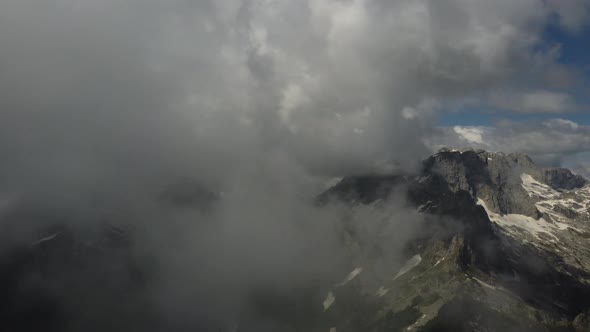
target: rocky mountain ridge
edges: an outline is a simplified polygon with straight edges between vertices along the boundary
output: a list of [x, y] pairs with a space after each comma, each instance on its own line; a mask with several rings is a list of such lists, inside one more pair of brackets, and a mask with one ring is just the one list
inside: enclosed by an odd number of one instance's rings
[[[525, 154], [509, 154], [472, 150], [442, 150], [425, 160], [419, 174], [362, 175], [347, 177], [314, 199], [318, 208], [338, 207], [342, 217], [337, 232], [349, 256], [349, 272], [327, 283], [322, 281], [287, 295], [265, 291], [254, 294], [248, 310], [239, 320], [207, 325], [208, 330], [224, 332], [304, 331], [308, 332], [485, 331], [519, 332], [524, 331], [590, 331], [590, 186], [585, 179], [561, 168], [541, 169]], [[64, 227], [55, 228], [23, 248], [6, 253], [0, 258], [3, 326], [0, 331], [127, 330], [147, 331], [190, 330], [193, 326], [163, 319], [144, 297], [152, 278], [158, 277], [133, 252], [133, 231], [119, 229], [102, 222], [93, 241], [81, 239]], [[158, 198], [166, 206], [210, 211], [223, 196], [189, 185], [175, 187]], [[97, 310], [78, 313], [86, 298], [98, 300]], [[260, 326], [260, 317], [273, 322], [272, 328]], [[68, 305], [58, 306], [64, 299]]]
[[389, 314], [391, 322], [402, 313], [413, 312], [413, 323], [393, 328], [383, 322], [383, 312], [372, 319], [389, 327], [335, 327], [339, 331], [372, 330], [381, 331], [588, 331], [586, 312], [590, 306], [590, 255], [588, 239], [590, 227], [590, 188], [585, 180], [566, 169], [539, 169], [530, 158], [523, 154], [507, 154], [468, 150], [443, 150], [425, 160], [422, 173], [415, 177], [398, 177], [396, 182], [390, 177], [367, 176], [344, 179], [320, 197], [325, 201], [327, 195], [338, 200], [346, 200], [353, 204], [373, 204], [388, 197], [381, 193], [393, 191], [396, 183], [406, 187], [408, 204], [416, 207], [419, 212], [433, 218], [429, 228], [445, 223], [443, 217], [453, 220], [443, 227], [444, 231], [431, 233], [421, 239], [409, 257], [420, 257], [422, 261], [404, 275], [408, 277], [387, 281], [376, 301]]

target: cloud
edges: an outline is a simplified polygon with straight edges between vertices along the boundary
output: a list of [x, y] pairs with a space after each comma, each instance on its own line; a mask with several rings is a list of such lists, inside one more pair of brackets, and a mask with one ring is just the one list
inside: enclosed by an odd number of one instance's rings
[[588, 24], [588, 17], [590, 14], [590, 5], [587, 1], [583, 0], [562, 1], [556, 0], [549, 0], [546, 4], [554, 9], [561, 25], [562, 25], [568, 29], [575, 31], [579, 31], [580, 29]]
[[[553, 15], [566, 12], [565, 6], [536, 0], [495, 2], [475, 1], [382, 1], [372, 0], [287, 2], [279, 1], [170, 2], [163, 4], [153, 1], [4, 1], [1, 10], [5, 28], [0, 35], [4, 46], [0, 60], [8, 70], [2, 78], [4, 115], [2, 151], [30, 151], [26, 155], [12, 153], [7, 169], [14, 183], [34, 172], [43, 177], [31, 182], [53, 181], [102, 183], [104, 177], [114, 177], [131, 167], [134, 175], [149, 179], [168, 171], [172, 177], [201, 173], [220, 182], [235, 172], [234, 167], [268, 155], [268, 151], [283, 150], [314, 173], [335, 175], [367, 171], [383, 160], [418, 160], [428, 152], [418, 139], [428, 132], [436, 111], [445, 105], [519, 82], [524, 77], [556, 68], [553, 53], [536, 50], [543, 27]], [[565, 95], [539, 90], [514, 101], [526, 111], [556, 112], [567, 108], [571, 101]], [[35, 171], [36, 157], [44, 155], [45, 172]], [[133, 178], [122, 175], [121, 182]], [[414, 167], [414, 161], [403, 167]]]
[[565, 166], [571, 169], [575, 173], [580, 175], [586, 178], [586, 179], [590, 179], [590, 152], [584, 152], [571, 157], [565, 162]]
[[[306, 200], [316, 194], [326, 177], [369, 172], [391, 167], [393, 160], [404, 170], [413, 170], [430, 151], [423, 139], [432, 135], [435, 114], [447, 106], [514, 86], [517, 91], [553, 91], [539, 86], [524, 89], [542, 73], [559, 72], [554, 51], [539, 48], [543, 29], [558, 14], [560, 25], [574, 29], [584, 20], [575, 14], [582, 1], [572, 8], [540, 0], [509, 1], [463, 0], [314, 0], [302, 1], [280, 0], [171, 1], [140, 0], [0, 0], [0, 115], [0, 196], [2, 229], [22, 228], [33, 233], [58, 219], [80, 226], [96, 223], [104, 216], [119, 215], [109, 221], [137, 226], [146, 250], [171, 272], [161, 282], [168, 287], [178, 281], [179, 287], [170, 290], [173, 299], [161, 303], [179, 310], [185, 293], [190, 301], [201, 298], [199, 309], [225, 313], [207, 300], [219, 298], [221, 308], [241, 301], [254, 284], [275, 280], [281, 286], [295, 284], [336, 265], [339, 253], [323, 224], [313, 222], [337, 217], [309, 207]], [[552, 135], [550, 140], [531, 127], [505, 124], [495, 129], [458, 129], [463, 136], [495, 146], [526, 149], [538, 153], [559, 153], [563, 147], [574, 153], [586, 144], [585, 128], [571, 129], [554, 122], [544, 127]], [[153, 203], [160, 194], [174, 184], [192, 182], [226, 197], [222, 210], [210, 217]], [[27, 219], [14, 218], [14, 210], [34, 212], [43, 217]], [[558, 97], [545, 95], [528, 102], [534, 108]], [[19, 237], [8, 231], [2, 233], [3, 246]], [[228, 290], [222, 287], [232, 274], [241, 278], [230, 280]], [[218, 274], [201, 273], [200, 265]], [[487, 140], [490, 131], [497, 133], [492, 141]]]
[[456, 126], [454, 127], [453, 128], [454, 132], [462, 139], [468, 142], [478, 144], [484, 144], [483, 140], [482, 139], [483, 130], [481, 128], [473, 127], [468, 127]]
[[428, 141], [434, 150], [443, 146], [462, 147], [469, 146], [493, 151], [512, 152], [523, 152], [531, 155], [536, 162], [542, 165], [557, 166], [571, 163], [570, 159], [575, 158], [580, 154], [590, 151], [590, 127], [578, 124], [570, 120], [558, 119], [549, 119], [542, 121], [519, 122], [503, 121], [498, 123], [494, 126], [458, 126], [451, 128], [442, 128]]
[[572, 97], [566, 93], [541, 90], [537, 91], [527, 92], [525, 93], [499, 94], [491, 96], [491, 101], [493, 105], [500, 108], [517, 112], [534, 113], [562, 113], [574, 111], [576, 107], [575, 103]]

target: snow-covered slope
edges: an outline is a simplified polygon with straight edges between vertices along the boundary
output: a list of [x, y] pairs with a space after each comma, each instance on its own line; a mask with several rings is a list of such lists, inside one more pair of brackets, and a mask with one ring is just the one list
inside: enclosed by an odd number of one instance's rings
[[[373, 215], [382, 214], [386, 221], [388, 196], [400, 186], [407, 188], [407, 199], [426, 220], [426, 226], [411, 246], [405, 262], [386, 279], [380, 279], [367, 285], [362, 283], [350, 284], [351, 290], [344, 292], [332, 306], [329, 325], [341, 330], [412, 331], [535, 331], [571, 330], [582, 325], [590, 307], [590, 189], [585, 180], [564, 169], [539, 169], [527, 155], [448, 149], [426, 159], [422, 173], [412, 177], [347, 177], [321, 197], [325, 202], [328, 196], [350, 203], [353, 211], [371, 210]], [[362, 280], [370, 280], [373, 270], [370, 261], [365, 261]], [[368, 311], [353, 315], [355, 323], [350, 320], [348, 308], [360, 305]], [[350, 295], [356, 291], [358, 298]]]

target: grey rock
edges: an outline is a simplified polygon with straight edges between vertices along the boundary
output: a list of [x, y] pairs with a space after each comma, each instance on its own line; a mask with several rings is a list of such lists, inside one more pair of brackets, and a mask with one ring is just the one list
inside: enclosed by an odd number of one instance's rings
[[441, 152], [427, 159], [424, 164], [424, 173], [442, 177], [451, 191], [456, 192], [462, 190], [469, 192], [476, 199], [481, 198], [492, 211], [502, 214], [516, 213], [539, 218], [540, 214], [533, 201], [522, 187], [521, 174], [526, 173], [535, 178], [541, 177], [543, 171], [536, 167], [532, 160], [526, 154], [510, 154], [467, 151], [463, 152], [456, 151], [452, 152]]
[[[508, 331], [588, 331], [588, 313], [580, 314], [590, 307], [590, 250], [587, 239], [590, 214], [580, 212], [590, 199], [590, 191], [572, 191], [587, 183], [567, 170], [538, 168], [526, 154], [507, 154], [482, 151], [445, 149], [425, 160], [422, 172], [409, 180], [394, 182], [388, 177], [360, 176], [344, 180], [328, 192], [330, 197], [358, 204], [369, 204], [384, 199], [402, 183], [407, 189], [407, 198], [429, 221], [422, 234], [413, 242], [409, 256], [421, 254], [422, 262], [402, 277], [384, 285], [390, 291], [381, 298], [374, 299], [358, 294], [368, 308], [356, 312], [344, 311], [330, 325], [337, 326], [339, 331]], [[491, 220], [478, 200], [483, 201], [488, 209], [500, 216], [510, 214], [533, 217], [525, 220], [539, 233], [531, 233], [505, 223], [501, 227]], [[533, 183], [538, 192], [523, 187], [522, 174], [530, 175], [538, 184]]]
[[584, 312], [576, 316], [572, 324], [575, 331], [578, 332], [589, 332], [590, 330], [590, 312]]
[[583, 176], [573, 174], [570, 170], [563, 168], [549, 168], [543, 169], [542, 182], [547, 184], [553, 188], [558, 190], [560, 189], [571, 190], [576, 188], [580, 188], [587, 184], [587, 180], [582, 177]]
[[563, 215], [567, 217], [572, 219], [578, 217], [578, 213], [575, 211], [571, 209], [569, 209], [560, 205], [555, 205], [553, 208], [554, 211]]

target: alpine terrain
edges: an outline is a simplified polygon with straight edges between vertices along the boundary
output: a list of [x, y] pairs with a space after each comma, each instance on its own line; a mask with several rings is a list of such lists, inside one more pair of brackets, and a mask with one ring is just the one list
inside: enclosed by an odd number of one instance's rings
[[[469, 150], [461, 151], [445, 149], [427, 159], [420, 176], [366, 176], [346, 178], [322, 195], [321, 200], [335, 199], [346, 201], [352, 206], [369, 206], [376, 210], [388, 210], [384, 206], [389, 194], [399, 185], [406, 188], [407, 203], [426, 216], [426, 224], [407, 249], [406, 261], [396, 274], [378, 277], [372, 276], [370, 262], [363, 259], [349, 277], [349, 283], [335, 287], [323, 303], [333, 331], [589, 331], [590, 285], [590, 187], [585, 179], [561, 168], [540, 169], [526, 154], [509, 154]], [[362, 279], [379, 279], [367, 283]]]
[[[133, 331], [320, 331], [324, 332], [397, 331], [590, 331], [590, 187], [585, 179], [563, 168], [539, 168], [526, 154], [444, 149], [424, 161], [420, 174], [380, 174], [346, 177], [317, 197], [313, 204], [321, 208], [339, 207], [341, 215], [339, 237], [347, 251], [348, 271], [335, 279], [312, 282], [307, 288], [278, 294], [268, 291], [255, 292], [241, 318], [223, 322], [209, 322], [203, 317], [200, 326], [188, 326], [157, 314], [145, 299], [145, 291], [156, 274], [145, 267], [150, 265], [130, 251], [134, 231], [115, 228], [106, 221], [100, 225], [101, 241], [88, 242], [76, 236], [65, 226], [57, 226], [40, 239], [5, 254], [1, 261], [2, 331], [52, 330]], [[223, 197], [198, 189], [182, 188], [179, 192], [166, 193], [171, 204], [192, 205], [205, 210]], [[82, 310], [90, 297], [96, 304], [93, 310]], [[261, 323], [260, 316], [273, 323], [270, 327]]]

